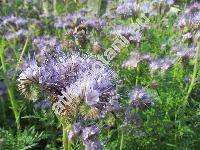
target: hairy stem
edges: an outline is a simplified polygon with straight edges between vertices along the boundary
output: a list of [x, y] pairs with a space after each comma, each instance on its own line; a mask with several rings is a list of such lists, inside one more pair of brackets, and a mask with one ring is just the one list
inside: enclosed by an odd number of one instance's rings
[[137, 66], [136, 71], [136, 75], [135, 86], [139, 85], [138, 84], [139, 78], [139, 66]]
[[58, 14], [57, 11], [57, 0], [54, 0], [53, 3], [53, 12], [55, 16]]
[[16, 80], [16, 76], [19, 69], [21, 63], [26, 49], [28, 44], [29, 38], [28, 36], [26, 40], [26, 41], [23, 47], [22, 51], [18, 60], [17, 65], [15, 70], [14, 75], [12, 79], [12, 81], [15, 81]]
[[120, 146], [120, 150], [124, 149], [123, 148], [123, 144], [124, 138], [123, 131], [121, 131], [121, 137]]
[[6, 74], [7, 73], [6, 64], [4, 53], [5, 43], [4, 39], [3, 38], [0, 46], [0, 59], [2, 64], [4, 76], [5, 83], [8, 91], [9, 98], [11, 103], [12, 109], [14, 113], [16, 124], [18, 132], [20, 128], [20, 114], [18, 110], [17, 109], [17, 103], [14, 97], [13, 89], [12, 84], [11, 86], [8, 78]]
[[199, 55], [200, 47], [200, 41], [198, 44], [198, 48], [197, 49], [194, 64], [195, 62], [192, 76], [191, 82], [188, 89], [187, 94], [185, 98], [185, 103], [187, 103], [187, 101], [190, 95], [192, 90], [195, 83], [196, 78], [199, 66], [198, 68]]
[[62, 117], [61, 122], [63, 129], [63, 135], [62, 139], [63, 145], [64, 150], [71, 150], [71, 143], [69, 139], [68, 141], [68, 134], [70, 127], [71, 129], [71, 124], [67, 124], [64, 118], [63, 119]]

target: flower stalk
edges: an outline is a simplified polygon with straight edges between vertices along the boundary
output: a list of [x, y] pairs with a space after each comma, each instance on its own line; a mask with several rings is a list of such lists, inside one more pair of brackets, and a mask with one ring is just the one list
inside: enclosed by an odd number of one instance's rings
[[11, 104], [14, 115], [15, 116], [15, 120], [18, 132], [20, 129], [20, 114], [18, 110], [17, 109], [17, 103], [14, 97], [14, 95], [12, 85], [10, 85], [9, 80], [7, 77], [6, 72], [7, 74], [7, 71], [5, 57], [4, 53], [5, 43], [4, 39], [2, 39], [0, 47], [0, 58], [1, 62], [4, 75], [4, 78], [5, 82], [8, 92], [9, 97]]
[[63, 135], [62, 139], [63, 145], [64, 150], [71, 150], [71, 143], [69, 139], [68, 138], [68, 134], [71, 127], [71, 124], [67, 124], [64, 118], [62, 118], [61, 121], [62, 126], [63, 130]]
[[198, 44], [197, 52], [196, 50], [196, 55], [194, 63], [194, 67], [192, 77], [191, 82], [188, 89], [187, 94], [185, 98], [185, 103], [187, 103], [189, 97], [191, 92], [192, 92], [192, 90], [195, 84], [196, 77], [198, 72], [198, 69], [199, 65], [198, 67], [199, 63], [198, 65], [199, 57], [200, 45], [200, 41]]

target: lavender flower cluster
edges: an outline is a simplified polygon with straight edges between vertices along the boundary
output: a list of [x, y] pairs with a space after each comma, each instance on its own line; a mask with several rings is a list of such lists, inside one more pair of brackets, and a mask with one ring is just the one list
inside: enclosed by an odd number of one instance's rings
[[131, 16], [137, 13], [138, 9], [137, 1], [135, 0], [123, 0], [119, 5], [116, 10], [116, 13], [121, 16], [128, 17], [126, 16]]
[[30, 34], [27, 30], [21, 29], [15, 32], [6, 34], [5, 37], [7, 40], [17, 39], [26, 37], [30, 35]]
[[10, 25], [18, 27], [20, 26], [24, 26], [27, 22], [24, 18], [18, 17], [16, 17], [12, 15], [10, 16], [4, 17], [2, 18], [4, 26], [5, 25]]
[[55, 28], [72, 28], [76, 27], [81, 24], [85, 25], [86, 27], [98, 30], [100, 30], [107, 24], [105, 20], [105, 19], [101, 18], [103, 17], [98, 18], [92, 17], [94, 18], [88, 17], [86, 16], [87, 12], [85, 11], [81, 11], [79, 12], [75, 12], [77, 13], [70, 14], [66, 16], [56, 17], [55, 25], [54, 23]]
[[182, 14], [180, 14], [174, 26], [178, 28], [183, 34], [183, 38], [191, 40], [192, 42], [196, 42], [200, 41], [200, 36], [199, 32], [200, 24], [200, 3], [198, 2], [193, 2], [192, 4], [188, 6]]
[[140, 4], [140, 11], [150, 16], [155, 16], [161, 13], [165, 13], [169, 11], [171, 6], [174, 4], [174, 0], [155, 0], [151, 1], [146, 1]]
[[144, 61], [150, 61], [151, 59], [151, 58], [150, 54], [142, 54], [138, 51], [133, 51], [132, 53], [131, 51], [130, 58], [129, 56], [128, 60], [125, 61], [122, 66], [124, 67], [133, 69], [138, 67], [138, 64]]
[[40, 37], [37, 37], [33, 39], [32, 43], [35, 51], [34, 50], [35, 54], [35, 59], [39, 62], [43, 62], [45, 58], [45, 56], [47, 53], [54, 52], [60, 52], [64, 49], [63, 48], [62, 44], [58, 41], [56, 37], [44, 36]]
[[110, 34], [112, 36], [116, 36], [121, 35], [125, 37], [130, 41], [134, 42], [135, 43], [140, 43], [140, 42], [142, 38], [142, 34], [140, 30], [137, 30], [137, 32], [133, 26], [122, 26], [118, 25], [118, 26], [113, 27], [113, 29], [111, 29]]
[[97, 140], [97, 136], [99, 135], [100, 131], [99, 127], [96, 125], [85, 126], [82, 122], [76, 122], [78, 123], [74, 123], [71, 128], [69, 132], [68, 138], [69, 140], [73, 140], [77, 137], [80, 137], [81, 141], [82, 140], [86, 150], [101, 150], [103, 147], [101, 143]]
[[193, 46], [189, 47], [188, 48], [181, 45], [177, 46], [178, 45], [174, 46], [173, 45], [171, 52], [175, 55], [173, 56], [166, 56], [165, 58], [161, 59], [155, 59], [149, 54], [142, 54], [142, 53], [138, 51], [134, 51], [131, 53], [129, 58], [123, 63], [122, 67], [133, 69], [137, 68], [139, 64], [145, 61], [149, 63], [149, 66], [152, 72], [152, 73], [156, 71], [160, 71], [164, 73], [165, 72], [170, 68], [179, 60], [191, 59], [194, 58], [198, 47], [197, 46]]
[[2, 19], [3, 21], [1, 25], [2, 27], [6, 32], [5, 38], [8, 40], [17, 39], [17, 38], [21, 39], [29, 35], [30, 35], [29, 31], [24, 28], [26, 26], [27, 22], [24, 18], [18, 17], [16, 17], [12, 15], [11, 16], [3, 17]]
[[[120, 108], [117, 97], [115, 87], [115, 73], [101, 63], [89, 58], [79, 56], [78, 54], [67, 56], [64, 53], [54, 54], [55, 55], [49, 54], [47, 55], [45, 60], [40, 67], [39, 67], [34, 60], [20, 75], [18, 80], [19, 82], [19, 88], [24, 95], [28, 98], [32, 98], [30, 94], [31, 94], [31, 84], [37, 84], [46, 90], [51, 96], [52, 102], [56, 102], [60, 96], [64, 96], [65, 100], [71, 101], [67, 107], [66, 105], [65, 111], [60, 114], [71, 116], [76, 115], [72, 113], [73, 107], [79, 108], [82, 102], [83, 102], [92, 108], [95, 108], [101, 111], [102, 114], [108, 111], [114, 111]], [[65, 95], [61, 95], [64, 90]]]
[[134, 107], [144, 109], [154, 105], [154, 101], [152, 96], [144, 89], [143, 90], [142, 86], [138, 85], [140, 86], [138, 86], [133, 90], [130, 91], [130, 97], [131, 105]]
[[197, 31], [200, 25], [200, 3], [198, 2], [194, 2], [193, 4], [189, 5], [186, 9], [179, 17], [177, 21], [177, 24], [175, 24], [177, 27], [182, 28], [187, 27], [191, 30], [193, 30], [197, 29]]

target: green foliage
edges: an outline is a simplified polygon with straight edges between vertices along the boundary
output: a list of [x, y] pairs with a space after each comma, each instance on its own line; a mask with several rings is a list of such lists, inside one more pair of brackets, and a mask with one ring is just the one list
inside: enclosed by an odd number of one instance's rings
[[11, 131], [6, 130], [2, 128], [0, 128], [0, 140], [1, 138], [0, 149], [3, 150], [12, 150], [14, 149], [19, 150], [23, 150], [32, 149], [38, 146], [38, 142], [39, 142], [47, 137], [46, 136], [43, 131], [40, 133], [35, 130], [35, 127], [31, 127], [28, 129], [26, 129], [22, 132], [16, 134], [16, 135]]

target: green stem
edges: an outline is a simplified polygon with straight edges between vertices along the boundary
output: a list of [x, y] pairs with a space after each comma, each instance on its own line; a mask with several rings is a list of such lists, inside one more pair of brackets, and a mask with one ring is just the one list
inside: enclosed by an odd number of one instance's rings
[[19, 58], [17, 64], [14, 74], [13, 79], [12, 77], [12, 81], [15, 81], [16, 79], [17, 72], [19, 69], [21, 63], [26, 49], [28, 44], [29, 38], [28, 36], [27, 38], [23, 48]]
[[4, 53], [5, 43], [4, 39], [3, 38], [0, 46], [0, 57], [3, 69], [5, 83], [7, 88], [9, 97], [12, 107], [12, 109], [14, 113], [16, 123], [18, 132], [20, 128], [20, 114], [17, 109], [17, 103], [14, 98], [13, 88], [12, 87], [9, 82], [9, 80], [6, 74], [7, 73], [6, 64]]
[[103, 1], [101, 0], [99, 0], [98, 3], [98, 16], [100, 17], [102, 14], [102, 5]]
[[199, 41], [198, 46], [195, 58], [193, 73], [190, 85], [188, 89], [187, 95], [186, 95], [185, 99], [184, 103], [185, 101], [185, 105], [187, 102], [189, 97], [195, 83], [196, 78], [198, 70], [198, 65], [199, 55], [200, 47], [200, 43]]
[[69, 139], [68, 141], [68, 134], [70, 127], [71, 129], [71, 124], [67, 124], [65, 120], [66, 119], [61, 118], [61, 122], [63, 129], [63, 135], [62, 139], [63, 145], [64, 150], [71, 150], [72, 148], [71, 147], [71, 143]]
[[42, 0], [42, 5], [44, 14], [49, 14], [49, 10], [48, 9], [49, 5], [47, 0]]
[[121, 131], [121, 137], [120, 146], [120, 150], [124, 149], [123, 148], [123, 144], [124, 138], [123, 131]]
[[137, 66], [136, 71], [136, 77], [135, 86], [139, 85], [138, 84], [139, 78], [139, 66]]
[[63, 125], [63, 137], [62, 141], [63, 139], [63, 144], [64, 150], [68, 150], [68, 139], [67, 134], [68, 136], [67, 132], [66, 127], [67, 126]]
[[53, 10], [54, 16], [57, 16], [58, 12], [57, 14], [57, 0], [53, 0]]

